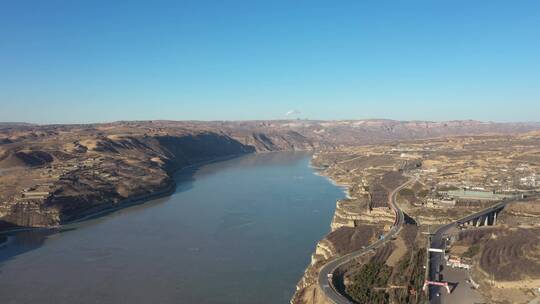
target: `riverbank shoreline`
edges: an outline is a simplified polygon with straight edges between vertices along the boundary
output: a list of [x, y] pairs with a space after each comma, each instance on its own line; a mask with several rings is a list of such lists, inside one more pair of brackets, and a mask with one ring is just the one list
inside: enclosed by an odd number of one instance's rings
[[[296, 283], [309, 263], [314, 244], [328, 231], [328, 223], [334, 211], [333, 202], [344, 197], [343, 191], [317, 175], [307, 166], [312, 153], [286, 152], [251, 154], [227, 161], [211, 164], [198, 169], [188, 169], [175, 175], [177, 190], [173, 196], [92, 220], [67, 226], [59, 230], [25, 232], [13, 235], [13, 242], [0, 250], [3, 254], [3, 280], [0, 285], [24, 288], [31, 281], [38, 281], [53, 291], [49, 295], [35, 289], [28, 292], [32, 300], [44, 298], [59, 299], [65, 294], [78, 296], [77, 273], [85, 273], [85, 290], [90, 291], [80, 297], [92, 299], [92, 293], [100, 290], [111, 276], [135, 276], [138, 288], [133, 292], [133, 280], [115, 280], [115, 288], [102, 298], [113, 302], [126, 296], [129, 302], [137, 303], [153, 299], [163, 303], [172, 303], [180, 298], [189, 298], [191, 302], [196, 302], [253, 303], [287, 303], [295, 291]], [[25, 299], [26, 295], [8, 292], [2, 297], [6, 302]], [[148, 285], [146, 275], [161, 281], [158, 285]], [[210, 283], [219, 286], [219, 290], [208, 291], [205, 285]], [[57, 279], [51, 281], [46, 278], [53, 270]], [[259, 291], [245, 295], [245, 288]], [[28, 267], [29, 262], [34, 262], [27, 272], [20, 270]], [[180, 291], [177, 287], [179, 282], [186, 288]]]
[[[343, 199], [339, 199], [335, 201], [335, 207], [329, 225], [329, 229], [327, 233], [321, 237], [315, 246], [312, 252], [311, 257], [311, 263], [307, 265], [302, 276], [299, 279], [297, 283], [295, 292], [289, 302], [291, 304], [296, 304], [303, 303], [300, 298], [301, 296], [301, 292], [307, 287], [312, 284], [307, 283], [311, 278], [312, 273], [314, 264], [314, 256], [316, 255], [321, 243], [325, 240], [327, 235], [332, 232], [332, 224], [336, 215], [338, 211], [338, 202]], [[309, 167], [313, 170], [313, 174], [324, 178], [330, 183], [336, 187], [340, 188], [343, 192], [345, 196], [345, 199], [352, 199], [350, 192], [351, 185], [349, 184], [340, 183], [329, 176], [324, 174], [323, 171], [328, 168], [314, 166], [312, 162], [316, 154], [313, 154], [310, 160]]]
[[313, 169], [315, 175], [323, 177], [333, 185], [343, 190], [344, 194], [347, 199], [351, 199], [353, 198], [350, 194], [350, 189], [351, 185], [349, 184], [344, 183], [340, 183], [334, 180], [329, 176], [322, 173], [326, 168], [322, 167], [318, 167], [313, 165], [312, 162], [314, 158], [315, 154], [313, 154], [310, 160], [309, 165], [310, 168]]
[[128, 197], [120, 201], [114, 206], [105, 206], [99, 209], [81, 214], [76, 218], [66, 221], [61, 224], [47, 227], [18, 227], [14, 228], [0, 229], [0, 247], [6, 244], [8, 240], [7, 236], [14, 233], [28, 231], [51, 230], [60, 229], [68, 225], [85, 221], [102, 217], [120, 210], [147, 203], [154, 200], [167, 197], [175, 193], [177, 186], [174, 176], [179, 173], [185, 170], [202, 167], [203, 166], [214, 163], [228, 160], [251, 154], [253, 153], [244, 153], [240, 154], [235, 154], [209, 159], [184, 166], [170, 172], [169, 173], [172, 182], [167, 184], [164, 188], [154, 192], [132, 197]]

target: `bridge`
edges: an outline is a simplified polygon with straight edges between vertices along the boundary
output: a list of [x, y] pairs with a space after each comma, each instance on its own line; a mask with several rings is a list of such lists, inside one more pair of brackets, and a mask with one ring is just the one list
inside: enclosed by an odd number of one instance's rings
[[491, 225], [496, 225], [497, 216], [510, 201], [504, 200], [492, 206], [453, 222], [437, 228], [434, 233], [430, 235], [428, 252], [426, 266], [427, 277], [426, 281], [431, 283], [425, 284], [428, 290], [429, 299], [431, 304], [440, 304], [440, 297], [434, 296], [439, 293], [440, 286], [444, 286], [444, 282], [440, 282], [440, 272], [444, 259], [444, 247], [443, 236], [452, 228], [458, 226], [465, 227], [469, 225], [475, 227]]
[[482, 226], [495, 225], [496, 223], [498, 214], [502, 211], [507, 203], [507, 201], [503, 201], [493, 206], [483, 210], [480, 212], [471, 215], [457, 221], [458, 226], [473, 226], [477, 227]]
[[[509, 202], [505, 200], [490, 207], [463, 218], [455, 222], [439, 227], [431, 237], [427, 261], [426, 274], [427, 277], [423, 287], [427, 289], [431, 304], [440, 304], [440, 297], [433, 297], [438, 292], [440, 287], [446, 287], [448, 292], [449, 291], [447, 282], [440, 282], [439, 277], [440, 268], [444, 260], [443, 235], [451, 228], [459, 225], [461, 226], [472, 225], [476, 226], [489, 225], [494, 225], [496, 222], [497, 215], [506, 205]], [[373, 251], [381, 246], [393, 237], [398, 234], [404, 222], [404, 215], [402, 211], [398, 206], [396, 202], [396, 196], [399, 191], [413, 183], [416, 179], [412, 178], [392, 191], [389, 196], [389, 203], [395, 214], [395, 220], [394, 224], [388, 233], [381, 239], [362, 249], [331, 260], [321, 268], [318, 277], [318, 285], [330, 303], [343, 304], [348, 304], [352, 303], [349, 299], [340, 293], [336, 288], [333, 281], [334, 274], [339, 267], [349, 263], [356, 258]], [[430, 254], [436, 252], [432, 258]]]

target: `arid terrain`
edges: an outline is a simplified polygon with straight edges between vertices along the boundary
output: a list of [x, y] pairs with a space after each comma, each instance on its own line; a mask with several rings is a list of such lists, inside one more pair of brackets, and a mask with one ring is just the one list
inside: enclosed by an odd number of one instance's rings
[[540, 124], [507, 124], [485, 123], [471, 121], [439, 123], [425, 122], [402, 122], [383, 120], [362, 121], [278, 121], [210, 122], [136, 121], [85, 125], [48, 125], [42, 126], [20, 123], [4, 123], [0, 125], [0, 227], [41, 227], [52, 226], [152, 196], [165, 194], [175, 186], [170, 174], [180, 168], [201, 162], [244, 153], [286, 150], [326, 150], [353, 143], [359, 144], [376, 141], [382, 142], [405, 138], [418, 138], [498, 131], [506, 133], [540, 128]]
[[502, 201], [512, 202], [501, 212], [495, 225], [483, 227], [465, 227], [455, 232], [448, 246], [449, 254], [467, 259], [480, 292], [493, 303], [524, 303], [536, 295], [530, 291], [539, 286], [540, 264], [538, 231], [540, 220], [538, 193], [540, 189], [540, 123], [487, 123], [472, 121], [430, 122], [404, 122], [385, 120], [346, 121], [290, 121], [207, 122], [137, 121], [84, 125], [60, 125], [0, 124], [0, 229], [31, 227], [52, 227], [168, 194], [175, 188], [173, 174], [181, 168], [246, 153], [299, 150], [314, 150], [312, 164], [321, 174], [348, 188], [348, 197], [337, 202], [330, 233], [319, 242], [304, 275], [298, 283], [292, 303], [328, 303], [316, 281], [321, 267], [333, 258], [358, 250], [381, 238], [394, 225], [396, 215], [389, 205], [389, 193], [412, 177], [415, 182], [397, 192], [396, 201], [405, 214], [405, 222], [399, 234], [379, 248], [339, 269], [336, 288], [351, 300], [360, 303], [419, 303], [427, 298], [422, 286], [426, 278], [423, 266], [426, 262], [426, 232]]
[[[348, 198], [337, 202], [336, 212], [331, 225], [332, 232], [319, 242], [311, 263], [299, 284], [292, 303], [328, 303], [317, 283], [318, 270], [331, 259], [359, 249], [376, 240], [389, 231], [395, 216], [387, 202], [390, 191], [402, 183], [405, 175], [415, 177], [415, 182], [397, 193], [397, 203], [405, 213], [406, 223], [397, 237], [376, 250], [359, 258], [341, 270], [341, 277], [335, 285], [350, 300], [361, 303], [422, 303], [426, 296], [422, 289], [427, 239], [424, 234], [443, 224], [452, 222], [505, 200], [510, 202], [499, 215], [496, 223], [479, 227], [467, 226], [453, 232], [451, 238], [455, 243], [449, 242], [447, 257], [464, 258], [472, 268], [472, 276], [479, 285], [479, 290], [488, 303], [526, 303], [537, 295], [534, 291], [540, 278], [538, 227], [540, 220], [540, 202], [537, 197], [540, 185], [537, 181], [540, 170], [540, 133], [533, 132], [516, 135], [459, 136], [426, 140], [419, 140], [355, 147], [344, 147], [317, 153], [313, 158], [312, 164], [337, 183], [348, 187]], [[464, 254], [473, 243], [478, 248], [474, 254]]]
[[245, 153], [284, 150], [306, 150], [315, 148], [313, 142], [294, 132], [264, 133], [233, 133], [199, 124], [158, 122], [123, 122], [114, 124], [94, 125], [48, 126], [6, 125], [0, 131], [0, 227], [43, 227], [52, 226], [102, 211], [168, 193], [174, 188], [174, 180], [170, 177], [177, 169], [203, 162]]

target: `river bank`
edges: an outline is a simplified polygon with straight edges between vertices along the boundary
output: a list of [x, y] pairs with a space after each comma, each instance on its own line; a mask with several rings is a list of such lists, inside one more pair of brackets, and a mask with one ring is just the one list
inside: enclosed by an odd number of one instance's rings
[[[314, 252], [311, 255], [311, 262], [306, 268], [302, 276], [296, 285], [296, 290], [293, 296], [290, 300], [290, 304], [301, 304], [308, 303], [305, 298], [306, 294], [311, 300], [309, 303], [318, 304], [324, 304], [328, 303], [325, 299], [324, 293], [318, 289], [317, 282], [318, 270], [327, 261], [335, 257], [338, 253], [336, 249], [328, 239], [328, 235], [334, 231], [338, 225], [335, 221], [338, 217], [340, 210], [340, 203], [343, 199], [336, 200], [333, 216], [328, 227], [329, 229], [327, 234], [317, 242]], [[317, 158], [315, 153], [310, 160], [310, 166], [314, 171], [315, 175], [323, 177], [333, 185], [342, 189], [346, 199], [352, 199], [350, 192], [351, 188], [351, 184], [347, 183], [342, 183], [328, 175], [324, 173], [325, 167], [317, 166], [312, 163]]]
[[[194, 173], [176, 174], [177, 189], [171, 196], [93, 219], [66, 226], [63, 232], [42, 236], [40, 231], [29, 231], [17, 236], [17, 240], [1, 250], [6, 258], [0, 262], [0, 302], [35, 303], [92, 303], [98, 294], [100, 303], [146, 303], [150, 302], [215, 304], [222, 303], [252, 303], [271, 304], [288, 302], [294, 292], [294, 287], [309, 261], [309, 256], [320, 236], [326, 233], [335, 206], [327, 203], [343, 196], [343, 192], [317, 175], [308, 167], [309, 155], [305, 153], [280, 152], [252, 154], [203, 166]], [[55, 273], [55, 280], [46, 279], [51, 273]], [[26, 286], [38, 286], [30, 291]], [[157, 284], [148, 284], [149, 280]]]
[[0, 228], [0, 246], [5, 242], [7, 242], [7, 237], [1, 237], [4, 235], [17, 232], [36, 230], [48, 230], [59, 229], [63, 226], [92, 219], [112, 213], [119, 210], [146, 203], [146, 202], [169, 196], [174, 192], [177, 186], [173, 176], [183, 171], [200, 167], [206, 165], [239, 157], [246, 154], [233, 154], [228, 156], [217, 157], [210, 159], [179, 167], [173, 167], [167, 170], [170, 177], [169, 182], [160, 189], [150, 189], [151, 193], [147, 193], [139, 195], [134, 195], [121, 200], [113, 204], [105, 205], [107, 204], [98, 205], [95, 209], [86, 211], [80, 214], [76, 217], [62, 222], [61, 224], [42, 227], [30, 227]]
[[[313, 157], [313, 167], [324, 168], [316, 172], [347, 191], [347, 197], [337, 201], [330, 224], [330, 230], [317, 244], [311, 258], [311, 262], [296, 286], [297, 290], [290, 301], [291, 304], [324, 304], [328, 303], [325, 296], [318, 283], [319, 270], [332, 259], [360, 250], [379, 239], [381, 235], [389, 231], [396, 219], [395, 212], [387, 205], [390, 192], [386, 189], [393, 189], [399, 185], [399, 175], [395, 177], [399, 163], [390, 159], [378, 160], [374, 161], [368, 157], [350, 156], [346, 159], [339, 159], [331, 152], [323, 152]], [[378, 187], [382, 188], [377, 194], [376, 202], [380, 202], [380, 206], [373, 206], [374, 200], [372, 191]], [[358, 162], [353, 164], [352, 160]]]

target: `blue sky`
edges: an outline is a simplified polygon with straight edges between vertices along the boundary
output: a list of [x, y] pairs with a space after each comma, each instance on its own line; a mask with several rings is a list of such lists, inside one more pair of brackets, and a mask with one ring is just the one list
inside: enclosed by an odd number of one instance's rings
[[145, 119], [202, 120], [282, 119], [291, 108], [300, 111], [296, 116], [311, 119], [349, 119], [386, 118], [404, 120], [437, 120], [470, 119], [501, 121], [540, 121], [540, 1], [459, 0], [447, 1], [275, 1], [88, 1], [68, 0], [0, 1], [0, 121], [23, 121], [43, 123], [66, 123]]

